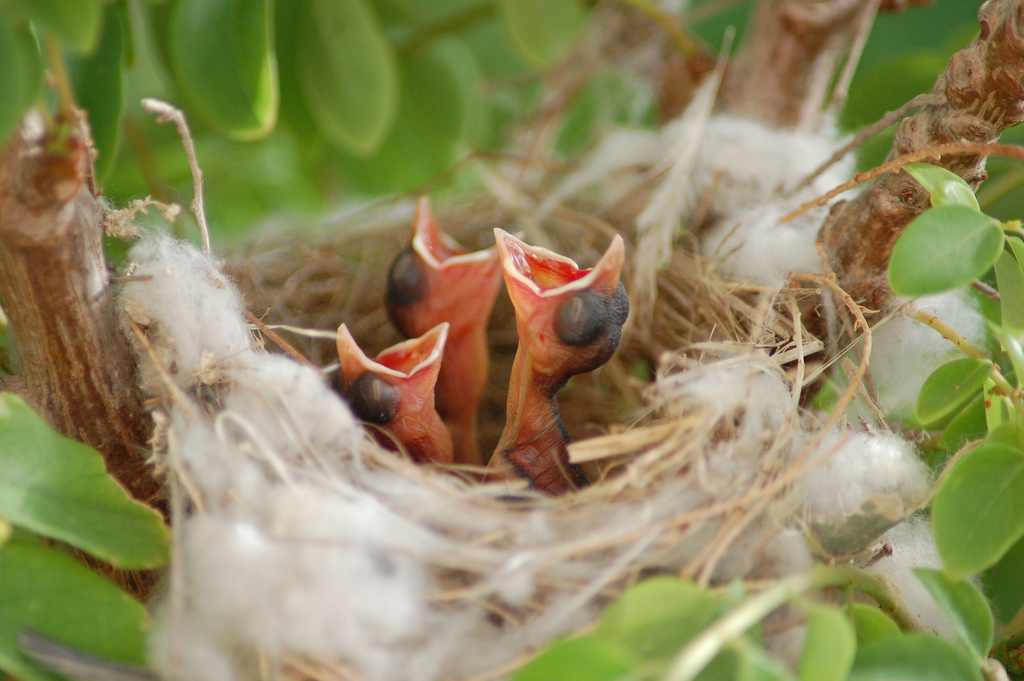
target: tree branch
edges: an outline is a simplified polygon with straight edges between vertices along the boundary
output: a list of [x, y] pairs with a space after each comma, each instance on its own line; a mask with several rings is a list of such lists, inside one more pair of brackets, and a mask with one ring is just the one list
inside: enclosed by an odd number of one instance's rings
[[102, 249], [103, 209], [86, 184], [90, 164], [87, 140], [78, 131], [67, 133], [66, 122], [57, 121], [52, 130], [43, 130], [39, 117], [30, 114], [25, 124], [0, 154], [0, 300], [9, 319], [17, 347], [24, 392], [61, 433], [95, 447], [104, 455], [109, 471], [139, 500], [153, 501], [159, 488], [147, 469], [143, 455], [149, 428], [134, 378], [134, 364], [126, 343], [117, 326], [109, 276]]
[[[932, 92], [942, 98], [940, 102], [928, 105], [899, 124], [889, 159], [932, 146], [956, 142], [990, 143], [996, 141], [1002, 131], [1024, 120], [1024, 0], [989, 0], [979, 11], [980, 35], [973, 43], [953, 56], [945, 72], [938, 78]], [[843, 287], [856, 299], [871, 308], [882, 309], [891, 297], [886, 282], [886, 272], [893, 245], [908, 223], [930, 205], [927, 192], [907, 174], [897, 172], [884, 175], [856, 199], [835, 206], [821, 236], [826, 251]], [[984, 155], [966, 153], [941, 156], [937, 163], [958, 174], [975, 188], [986, 178]]]
[[864, 6], [862, 0], [830, 0], [826, 2], [812, 2], [808, 0], [759, 0], [746, 35], [743, 47], [730, 69], [723, 94], [724, 109], [781, 128], [813, 128], [820, 116], [847, 38], [856, 24], [858, 13]]

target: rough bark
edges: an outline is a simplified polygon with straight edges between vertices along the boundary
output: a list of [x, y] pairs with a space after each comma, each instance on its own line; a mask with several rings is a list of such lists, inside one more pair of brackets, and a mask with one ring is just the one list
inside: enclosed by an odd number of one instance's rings
[[90, 166], [88, 147], [76, 133], [62, 140], [40, 130], [30, 133], [27, 125], [0, 154], [0, 300], [10, 322], [20, 361], [22, 391], [61, 433], [95, 447], [104, 455], [109, 471], [138, 499], [152, 502], [159, 488], [145, 465], [144, 455], [148, 426], [134, 378], [134, 364], [127, 345], [117, 326], [110, 279], [102, 248], [103, 210], [87, 183]]
[[[942, 97], [941, 103], [923, 107], [918, 113], [903, 120], [898, 128], [890, 158], [938, 144], [954, 142], [995, 142], [1003, 130], [1024, 121], [1024, 0], [990, 0], [979, 9], [980, 34], [971, 45], [955, 54], [933, 88], [933, 93]], [[822, 232], [822, 240], [841, 285], [857, 300], [872, 309], [883, 309], [891, 296], [886, 281], [886, 270], [893, 245], [909, 222], [929, 206], [928, 194], [906, 173], [885, 174], [857, 198], [835, 206]], [[976, 187], [986, 178], [985, 157], [976, 155], [947, 155], [936, 161]]]
[[865, 0], [759, 0], [751, 20], [742, 49], [730, 68], [722, 96], [723, 110], [749, 117], [779, 128], [807, 128], [816, 126], [847, 40]]

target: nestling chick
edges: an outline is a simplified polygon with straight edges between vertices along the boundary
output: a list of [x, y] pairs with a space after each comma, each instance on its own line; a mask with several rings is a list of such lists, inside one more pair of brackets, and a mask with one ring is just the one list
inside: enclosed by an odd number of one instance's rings
[[591, 269], [581, 268], [572, 260], [543, 248], [530, 246], [502, 230], [494, 230], [506, 284], [516, 315], [519, 342], [510, 379], [505, 427], [490, 465], [506, 474], [516, 474], [528, 478], [537, 489], [552, 494], [562, 494], [586, 483], [581, 471], [568, 462], [568, 436], [561, 421], [556, 396], [571, 376], [594, 370], [608, 361], [617, 349], [629, 310], [628, 298], [620, 280], [624, 259], [624, 241], [617, 235], [598, 263]]
[[477, 414], [488, 376], [487, 324], [501, 283], [501, 269], [495, 249], [468, 252], [440, 231], [430, 209], [429, 200], [424, 196], [419, 202], [414, 222], [412, 243], [395, 258], [388, 275], [387, 308], [392, 321], [404, 336], [415, 337], [443, 322], [451, 324], [437, 385], [437, 402], [439, 411], [452, 432], [455, 462], [478, 465], [482, 463], [477, 437]]
[[337, 339], [342, 393], [356, 416], [366, 422], [378, 425], [393, 436], [416, 462], [452, 463], [453, 454], [451, 437], [435, 408], [434, 391], [449, 330], [448, 323], [441, 323], [420, 337], [391, 346], [371, 359], [361, 350], [344, 324], [339, 327]]

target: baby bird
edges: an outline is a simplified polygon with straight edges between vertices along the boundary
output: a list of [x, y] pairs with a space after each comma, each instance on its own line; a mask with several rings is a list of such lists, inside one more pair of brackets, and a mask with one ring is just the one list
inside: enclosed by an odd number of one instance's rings
[[404, 336], [415, 337], [445, 321], [451, 326], [437, 385], [437, 403], [440, 414], [451, 429], [454, 445], [454, 459], [457, 463], [482, 465], [477, 436], [477, 412], [487, 381], [488, 371], [487, 324], [501, 284], [501, 269], [495, 249], [468, 252], [440, 231], [430, 209], [429, 199], [422, 197], [414, 221], [412, 243], [396, 257], [387, 276], [387, 309], [394, 324]]
[[573, 260], [543, 248], [531, 246], [501, 229], [494, 230], [506, 285], [515, 310], [518, 341], [508, 392], [506, 424], [490, 464], [501, 475], [516, 474], [529, 480], [536, 489], [556, 496], [586, 484], [581, 470], [568, 462], [568, 435], [560, 419], [556, 395], [572, 375], [593, 371], [608, 361], [617, 349], [629, 310], [628, 298], [620, 280], [624, 259], [624, 242], [617, 235], [598, 263], [591, 269], [580, 268]]
[[362, 420], [380, 427], [395, 439], [415, 462], [452, 463], [453, 451], [451, 436], [435, 409], [435, 387], [449, 330], [448, 323], [441, 323], [420, 336], [389, 347], [371, 359], [361, 350], [344, 324], [339, 327], [337, 337], [342, 393], [355, 415]]

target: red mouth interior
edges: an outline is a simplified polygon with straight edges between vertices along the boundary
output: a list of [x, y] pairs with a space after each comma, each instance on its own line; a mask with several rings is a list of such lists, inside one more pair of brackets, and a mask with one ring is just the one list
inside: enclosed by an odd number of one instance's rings
[[391, 369], [404, 373], [409, 374], [428, 357], [435, 347], [436, 338], [432, 335], [428, 337], [422, 337], [416, 344], [385, 350], [378, 355], [375, 361]]
[[519, 272], [536, 283], [543, 290], [558, 288], [584, 277], [590, 272], [592, 268], [580, 268], [568, 262], [559, 259], [549, 258], [537, 254], [517, 243], [507, 239], [505, 243], [512, 264]]

